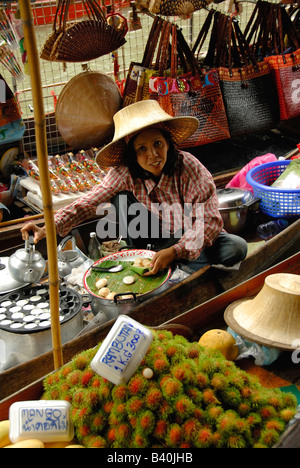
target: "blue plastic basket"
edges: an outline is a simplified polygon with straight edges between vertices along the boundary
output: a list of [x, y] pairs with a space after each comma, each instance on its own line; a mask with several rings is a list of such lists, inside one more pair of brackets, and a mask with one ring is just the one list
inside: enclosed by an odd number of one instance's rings
[[247, 182], [252, 186], [255, 197], [260, 198], [260, 207], [262, 212], [274, 218], [290, 218], [300, 216], [300, 189], [281, 189], [270, 187], [285, 170], [291, 161], [284, 161], [286, 160], [263, 164], [252, 169], [247, 173], [246, 178]]

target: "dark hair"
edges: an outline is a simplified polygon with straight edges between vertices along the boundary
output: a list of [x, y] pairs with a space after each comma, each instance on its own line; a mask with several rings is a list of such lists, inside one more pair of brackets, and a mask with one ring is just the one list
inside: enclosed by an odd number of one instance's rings
[[[138, 178], [145, 179], [149, 179], [153, 177], [153, 176], [150, 172], [146, 171], [138, 164], [136, 154], [134, 147], [134, 143], [135, 137], [133, 137], [128, 143], [122, 159], [123, 164], [128, 167], [131, 175], [134, 179]], [[167, 160], [163, 169], [163, 173], [169, 176], [173, 175], [177, 165], [178, 159], [179, 151], [175, 145], [170, 135], [166, 130], [159, 128], [160, 131], [168, 143], [169, 147], [167, 155]]]

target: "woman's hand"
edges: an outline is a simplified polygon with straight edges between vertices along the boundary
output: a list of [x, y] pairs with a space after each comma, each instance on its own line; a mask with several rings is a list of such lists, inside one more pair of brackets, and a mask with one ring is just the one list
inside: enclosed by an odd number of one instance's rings
[[149, 276], [154, 275], [160, 271], [164, 270], [167, 267], [176, 259], [176, 252], [174, 248], [173, 247], [169, 247], [169, 248], [161, 250], [155, 254], [151, 262], [151, 270], [143, 275], [144, 276]]
[[28, 239], [29, 235], [33, 232], [34, 237], [33, 239], [35, 244], [39, 242], [41, 240], [46, 237], [46, 230], [45, 226], [41, 227], [40, 227], [35, 224], [31, 222], [29, 222], [25, 224], [21, 230], [22, 238], [24, 240]]

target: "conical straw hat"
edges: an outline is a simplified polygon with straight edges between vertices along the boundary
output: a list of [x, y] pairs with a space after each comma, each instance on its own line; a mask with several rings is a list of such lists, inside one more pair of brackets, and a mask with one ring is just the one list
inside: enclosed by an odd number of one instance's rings
[[123, 154], [126, 147], [125, 137], [143, 130], [148, 127], [157, 126], [163, 128], [169, 132], [175, 144], [179, 145], [181, 143], [194, 133], [198, 127], [199, 123], [197, 118], [188, 116], [180, 117], [173, 117], [168, 114], [162, 109], [157, 101], [151, 100], [144, 100], [125, 107], [114, 115], [114, 120], [115, 130], [112, 142], [99, 151], [96, 158], [97, 162], [100, 166], [116, 166], [120, 164], [122, 159]]
[[112, 138], [114, 131], [113, 115], [121, 109], [121, 95], [118, 86], [112, 78], [100, 72], [87, 70], [75, 76], [65, 85], [60, 94], [56, 106], [55, 115], [58, 129], [62, 137], [66, 143], [74, 148], [81, 149], [87, 149], [93, 146], [101, 146]]
[[224, 317], [227, 324], [241, 336], [249, 340], [266, 346], [283, 350], [293, 350], [299, 348], [300, 332], [300, 275], [280, 273], [266, 277], [263, 287], [259, 294], [253, 299], [246, 299], [234, 302], [226, 309]]

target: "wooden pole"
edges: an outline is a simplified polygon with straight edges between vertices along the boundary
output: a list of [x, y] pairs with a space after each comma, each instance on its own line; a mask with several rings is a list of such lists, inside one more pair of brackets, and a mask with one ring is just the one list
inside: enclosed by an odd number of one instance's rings
[[59, 320], [59, 280], [57, 254], [57, 245], [56, 232], [54, 222], [52, 198], [48, 165], [48, 155], [46, 133], [46, 124], [43, 99], [39, 58], [37, 48], [30, 0], [19, 0], [19, 5], [23, 28], [25, 41], [25, 45], [28, 57], [29, 70], [31, 81], [35, 126], [36, 146], [38, 163], [41, 181], [41, 188], [44, 214], [47, 236], [46, 238], [47, 244], [49, 279], [50, 306], [51, 316], [51, 326], [54, 366], [55, 370], [63, 365], [60, 323]]

